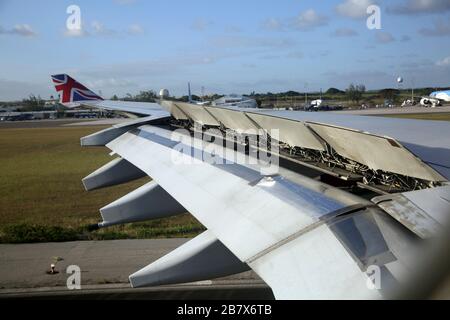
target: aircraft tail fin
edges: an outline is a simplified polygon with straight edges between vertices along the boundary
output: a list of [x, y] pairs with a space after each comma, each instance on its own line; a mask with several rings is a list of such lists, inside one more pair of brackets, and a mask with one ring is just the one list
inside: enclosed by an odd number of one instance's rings
[[52, 80], [55, 86], [56, 91], [60, 94], [60, 103], [66, 105], [71, 105], [78, 104], [84, 101], [100, 101], [104, 99], [77, 81], [66, 74], [59, 74], [57, 75], [52, 75]]

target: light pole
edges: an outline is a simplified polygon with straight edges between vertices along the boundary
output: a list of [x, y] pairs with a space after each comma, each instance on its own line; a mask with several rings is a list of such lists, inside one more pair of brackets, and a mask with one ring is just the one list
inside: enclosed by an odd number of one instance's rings
[[[398, 77], [397, 79], [398, 87], [399, 95], [401, 98], [401, 93], [403, 81], [404, 81], [402, 77]], [[400, 106], [403, 107], [403, 104]]]
[[308, 83], [306, 82], [304, 86], [305, 90], [305, 108], [307, 108], [307, 100], [308, 102], [307, 97], [307, 91]]

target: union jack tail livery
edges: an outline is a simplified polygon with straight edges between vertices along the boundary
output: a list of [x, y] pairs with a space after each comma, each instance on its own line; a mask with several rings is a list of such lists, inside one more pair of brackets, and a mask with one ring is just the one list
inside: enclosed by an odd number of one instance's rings
[[80, 102], [87, 101], [98, 101], [104, 99], [77, 81], [66, 74], [61, 74], [57, 75], [51, 75], [56, 90], [60, 95], [60, 103], [68, 105], [72, 104], [76, 104]]

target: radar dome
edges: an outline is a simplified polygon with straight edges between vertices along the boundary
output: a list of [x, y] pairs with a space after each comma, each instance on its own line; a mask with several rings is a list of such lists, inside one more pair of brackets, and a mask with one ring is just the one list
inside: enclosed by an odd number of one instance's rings
[[160, 92], [160, 96], [161, 98], [165, 98], [169, 96], [169, 91], [166, 89], [161, 89]]

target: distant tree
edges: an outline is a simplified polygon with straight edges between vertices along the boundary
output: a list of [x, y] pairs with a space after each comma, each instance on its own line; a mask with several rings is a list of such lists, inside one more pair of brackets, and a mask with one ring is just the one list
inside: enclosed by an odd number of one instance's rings
[[114, 101], [120, 100], [119, 99], [117, 95], [116, 95], [115, 95], [110, 99]]
[[359, 101], [361, 101], [363, 93], [367, 90], [363, 84], [355, 85], [352, 82], [346, 91], [347, 97], [352, 101], [357, 103], [355, 104], [359, 104]]
[[140, 91], [140, 93], [133, 98], [134, 101], [143, 102], [155, 102], [155, 101], [158, 97], [156, 93], [152, 90], [147, 90], [149, 91]]
[[128, 101], [133, 101], [134, 99], [134, 97], [129, 93], [127, 93], [125, 97], [124, 96], [123, 100]]
[[27, 99], [23, 99], [22, 104], [23, 104], [23, 108], [20, 110], [27, 111], [42, 111], [45, 107], [45, 102], [40, 96], [36, 97], [34, 94], [30, 94], [28, 98]]
[[301, 94], [298, 92], [294, 91], [290, 90], [292, 91], [288, 91], [284, 93], [283, 94], [283, 95], [291, 97], [294, 96], [298, 96]]
[[379, 91], [379, 96], [385, 100], [390, 100], [394, 102], [396, 101], [398, 96], [400, 93], [400, 91], [396, 89], [386, 88], [388, 89], [383, 89]]
[[329, 94], [333, 94], [331, 95], [340, 94], [345, 94], [345, 92], [336, 88], [330, 88], [324, 93]]
[[[178, 99], [179, 101], [184, 102], [188, 102], [189, 100], [189, 96], [185, 95], [187, 96], [183, 96]], [[197, 101], [202, 101], [201, 97], [200, 97], [196, 95], [191, 95], [192, 100]]]

